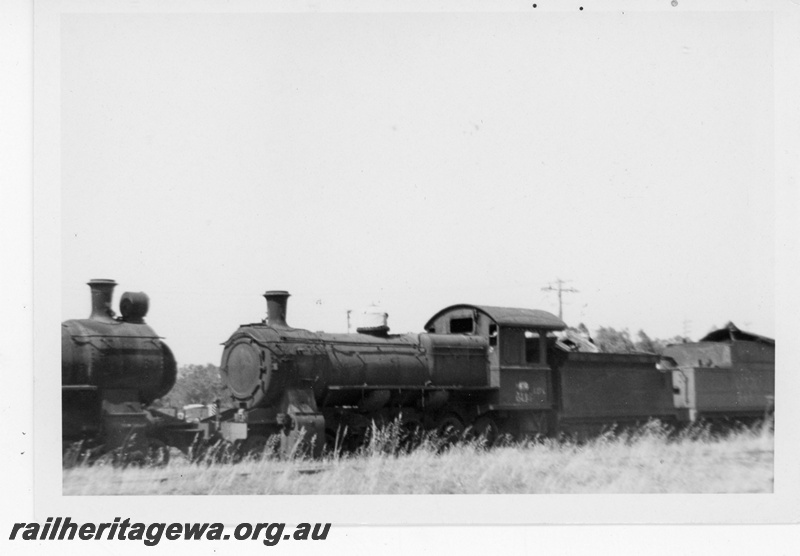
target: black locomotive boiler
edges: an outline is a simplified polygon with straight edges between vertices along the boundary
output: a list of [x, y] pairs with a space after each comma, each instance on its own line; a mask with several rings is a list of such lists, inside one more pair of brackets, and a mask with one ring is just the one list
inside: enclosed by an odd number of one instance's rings
[[462, 304], [443, 309], [427, 322], [424, 333], [391, 335], [384, 322], [351, 334], [316, 333], [288, 326], [285, 319], [288, 291], [267, 291], [268, 316], [263, 322], [243, 325], [225, 342], [220, 372], [238, 407], [222, 417], [220, 433], [229, 441], [249, 442], [255, 447], [269, 435], [281, 431], [285, 450], [292, 450], [300, 441], [313, 448], [314, 455], [321, 453], [324, 442], [346, 431], [358, 440], [374, 421], [400, 420], [407, 429], [432, 429], [454, 436], [468, 429], [491, 438], [503, 433], [518, 438], [575, 430], [595, 429], [613, 423], [639, 423], [654, 418], [672, 422], [677, 419], [671, 374], [656, 369], [657, 355], [571, 354], [559, 347], [554, 334], [567, 327], [563, 321], [546, 311]]
[[149, 297], [143, 293], [124, 292], [120, 301], [121, 316], [117, 317], [111, 307], [115, 281], [98, 279], [89, 281], [92, 304], [90, 318], [69, 320], [62, 323], [62, 435], [65, 445], [79, 443], [96, 455], [123, 451], [143, 457], [155, 450], [161, 458], [169, 457], [166, 448], [153, 431], [156, 420], [146, 408], [152, 402], [168, 393], [176, 382], [176, 362], [171, 350], [144, 320], [149, 306]]

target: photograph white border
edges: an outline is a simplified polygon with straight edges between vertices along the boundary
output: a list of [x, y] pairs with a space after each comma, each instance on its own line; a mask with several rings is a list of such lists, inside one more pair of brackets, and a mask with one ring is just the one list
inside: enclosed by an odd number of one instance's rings
[[[160, 2], [68, 1], [44, 0], [35, 4], [34, 45], [34, 385], [35, 509], [37, 520], [54, 515], [70, 515], [76, 521], [106, 521], [123, 507], [142, 521], [160, 521], [179, 515], [181, 521], [219, 521], [231, 523], [276, 517], [288, 523], [316, 521], [338, 524], [523, 524], [786, 523], [800, 520], [798, 461], [800, 429], [788, 425], [800, 422], [796, 400], [800, 381], [792, 363], [798, 360], [796, 310], [799, 306], [795, 278], [798, 265], [796, 210], [798, 206], [798, 110], [795, 98], [798, 88], [798, 42], [795, 29], [800, 28], [800, 14], [794, 2], [680, 2], [675, 8], [668, 2], [604, 2], [581, 13], [582, 17], [598, 11], [680, 11], [690, 17], [692, 12], [770, 12], [774, 18], [775, 96], [776, 297], [780, 302], [776, 319], [777, 341], [775, 469], [775, 493], [769, 494], [681, 495], [424, 495], [358, 496], [160, 496], [82, 497], [61, 495], [61, 443], [58, 410], [60, 406], [59, 382], [60, 356], [59, 330], [61, 301], [60, 282], [60, 50], [59, 17], [65, 13], [135, 13], [371, 11], [528, 11], [530, 2], [327, 2], [323, 5], [282, 2]], [[578, 2], [566, 2], [539, 10], [577, 10]]]

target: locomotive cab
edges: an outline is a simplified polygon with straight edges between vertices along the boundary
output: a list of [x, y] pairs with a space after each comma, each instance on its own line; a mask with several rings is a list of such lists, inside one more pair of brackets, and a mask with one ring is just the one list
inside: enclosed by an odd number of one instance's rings
[[517, 432], [522, 435], [547, 433], [549, 429], [547, 416], [555, 407], [553, 371], [548, 348], [554, 332], [566, 328], [565, 323], [550, 313], [538, 310], [470, 305], [455, 305], [442, 310], [429, 320], [425, 327], [429, 333], [462, 334], [484, 336], [489, 342], [489, 367], [491, 394], [482, 411], [494, 419], [510, 418], [517, 421]]

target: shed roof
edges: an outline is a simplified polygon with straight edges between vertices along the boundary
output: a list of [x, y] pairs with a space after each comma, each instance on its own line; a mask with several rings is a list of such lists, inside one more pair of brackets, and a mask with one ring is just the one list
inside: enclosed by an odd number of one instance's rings
[[730, 321], [724, 328], [710, 332], [698, 341], [703, 342], [721, 342], [744, 341], [752, 341], [759, 342], [771, 345], [775, 345], [775, 340], [770, 338], [741, 330]]
[[433, 322], [446, 313], [461, 309], [471, 309], [485, 314], [497, 324], [503, 326], [507, 326], [553, 330], [562, 330], [566, 328], [566, 324], [556, 316], [546, 311], [530, 309], [500, 307], [466, 304], [457, 304], [445, 308], [436, 313], [425, 325], [425, 329], [429, 328]]

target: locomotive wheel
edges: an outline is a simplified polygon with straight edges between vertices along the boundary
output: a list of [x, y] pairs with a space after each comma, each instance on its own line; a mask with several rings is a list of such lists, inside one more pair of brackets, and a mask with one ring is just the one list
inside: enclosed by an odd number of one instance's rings
[[435, 426], [436, 433], [442, 441], [444, 446], [448, 446], [454, 444], [463, 438], [464, 429], [464, 425], [459, 417], [454, 414], [447, 414], [438, 419]]
[[423, 423], [417, 419], [412, 418], [403, 421], [401, 426], [400, 449], [404, 452], [410, 452], [420, 446], [425, 436]]
[[487, 448], [495, 446], [498, 442], [499, 438], [499, 427], [493, 418], [489, 416], [482, 416], [477, 419], [472, 429], [473, 435], [478, 439], [483, 439]]

